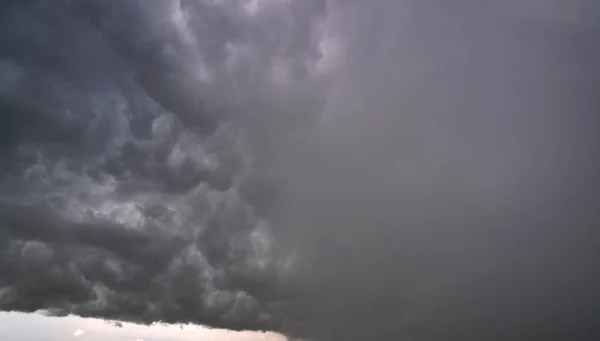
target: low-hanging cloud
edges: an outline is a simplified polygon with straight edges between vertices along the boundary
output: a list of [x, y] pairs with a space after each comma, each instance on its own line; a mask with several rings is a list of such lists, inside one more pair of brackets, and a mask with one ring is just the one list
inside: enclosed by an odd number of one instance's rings
[[276, 292], [288, 260], [274, 257], [272, 223], [269, 212], [276, 193], [259, 184], [268, 160], [275, 160], [279, 151], [264, 144], [276, 133], [294, 134], [296, 124], [274, 131], [267, 123], [279, 119], [283, 122], [315, 120], [316, 114], [310, 103], [299, 109], [302, 118], [282, 117], [277, 91], [293, 99], [304, 97], [319, 105], [318, 84], [303, 88], [320, 57], [318, 24], [325, 18], [325, 7], [318, 1], [295, 2], [119, 1], [8, 2], [2, 5], [1, 51], [2, 158], [0, 228], [0, 307], [4, 310], [33, 311], [44, 310], [56, 315], [73, 314], [139, 322], [197, 323], [236, 329], [278, 329], [279, 317], [272, 312], [281, 299]]
[[156, 0], [62, 1], [5, 1], [0, 10], [0, 310], [68, 314], [140, 323], [192, 323], [234, 329], [270, 330], [312, 340], [580, 339], [593, 337], [598, 309], [598, 217], [592, 204], [598, 193], [594, 111], [599, 106], [591, 91], [598, 79], [597, 6], [586, 0], [562, 8], [553, 0], [507, 1], [418, 1], [266, 0], [244, 1]]

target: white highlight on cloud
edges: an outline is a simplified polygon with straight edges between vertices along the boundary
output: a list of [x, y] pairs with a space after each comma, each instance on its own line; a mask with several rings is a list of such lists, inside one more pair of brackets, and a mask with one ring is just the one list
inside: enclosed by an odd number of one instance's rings
[[178, 0], [169, 3], [171, 12], [169, 17], [172, 21], [172, 23], [184, 43], [191, 44], [196, 44], [197, 42], [193, 32], [190, 26], [190, 17], [189, 13], [184, 10], [181, 6], [181, 2]]
[[81, 329], [77, 329], [73, 334], [74, 337], [78, 337], [84, 334], [85, 332], [85, 331]]
[[285, 4], [288, 0], [245, 0], [243, 7], [247, 15], [251, 16], [255, 16], [259, 14], [264, 11], [267, 6], [272, 6], [281, 3]]

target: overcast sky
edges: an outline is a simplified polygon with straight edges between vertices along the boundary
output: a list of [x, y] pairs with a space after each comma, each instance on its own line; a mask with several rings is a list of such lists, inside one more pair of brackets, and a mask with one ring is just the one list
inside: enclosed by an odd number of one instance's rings
[[[600, 213], [600, 158], [598, 138], [600, 98], [600, 1], [589, 0], [0, 0], [0, 312], [36, 312], [140, 323], [194, 324], [234, 330], [268, 330], [311, 341], [600, 340]], [[106, 335], [136, 340], [204, 338], [209, 331], [126, 325], [123, 329], [80, 318], [46, 318], [9, 313], [0, 319], [0, 339], [105, 339]]]

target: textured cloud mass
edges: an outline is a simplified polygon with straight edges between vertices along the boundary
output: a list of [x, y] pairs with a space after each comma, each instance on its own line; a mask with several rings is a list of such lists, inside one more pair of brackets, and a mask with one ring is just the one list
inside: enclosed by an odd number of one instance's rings
[[[299, 125], [273, 122], [313, 122], [320, 97], [318, 83], [306, 88], [320, 56], [318, 26], [325, 16], [324, 5], [317, 1], [294, 2], [120, 1], [16, 1], [2, 4], [1, 51], [2, 165], [0, 217], [0, 307], [4, 310], [34, 311], [44, 309], [53, 314], [74, 314], [146, 322], [195, 322], [230, 328], [276, 329], [279, 322], [273, 311], [279, 300], [276, 286], [287, 261], [282, 257], [274, 258], [272, 223], [269, 212], [276, 194], [262, 183], [268, 160], [276, 160], [277, 148], [265, 145], [276, 134], [293, 134]], [[285, 96], [297, 101], [299, 113], [283, 112], [279, 100]]]
[[23, 1], [3, 1], [0, 15], [0, 310], [68, 314], [135, 322], [192, 323], [234, 329], [272, 330], [311, 340], [481, 340], [590, 339], [596, 331], [595, 318], [600, 312], [600, 281], [594, 270], [598, 267], [598, 214], [593, 206], [598, 195], [598, 156], [595, 140], [597, 100], [592, 90], [599, 80], [598, 7], [593, 1], [579, 0], [565, 7], [552, 0], [505, 1], [305, 0], [147, 0]]

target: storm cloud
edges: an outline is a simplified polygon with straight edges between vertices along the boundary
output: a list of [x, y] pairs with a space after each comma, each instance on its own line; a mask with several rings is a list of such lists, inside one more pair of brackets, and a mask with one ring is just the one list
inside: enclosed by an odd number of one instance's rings
[[[22, 1], [2, 4], [1, 52], [2, 158], [0, 307], [4, 310], [32, 311], [45, 310], [52, 314], [72, 314], [142, 322], [194, 322], [237, 329], [277, 329], [279, 322], [273, 311], [280, 298], [276, 287], [287, 260], [275, 257], [270, 212], [277, 193], [262, 184], [268, 160], [276, 160], [277, 148], [266, 145], [272, 135], [294, 134], [299, 124], [282, 125], [270, 122], [315, 121], [317, 105], [322, 99], [317, 86], [305, 87], [320, 57], [318, 28], [325, 15], [325, 5], [314, 1], [298, 3], [261, 2], [119, 1], [52, 2]], [[284, 117], [277, 101], [286, 96], [306, 103], [297, 114], [303, 118]]]
[[598, 100], [592, 91], [600, 80], [599, 9], [592, 1], [580, 0], [562, 8], [558, 1], [422, 1], [262, 0], [246, 1], [154, 0], [4, 1], [0, 12], [0, 310], [92, 317], [140, 323], [192, 323], [232, 329], [270, 330], [315, 341], [480, 339], [484, 340], [589, 339], [596, 335], [595, 317], [600, 314], [599, 241], [597, 209], [599, 158], [596, 140]]

